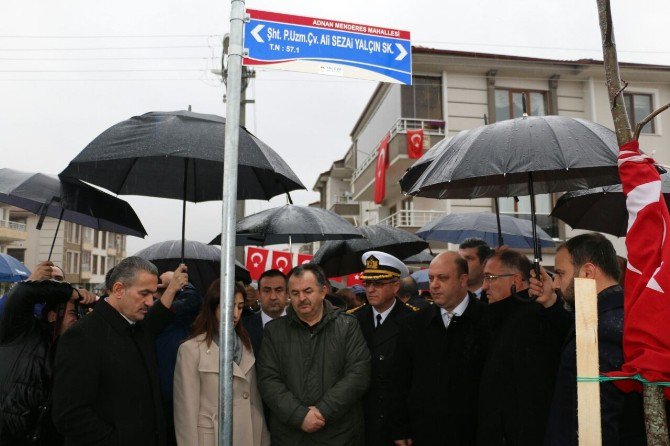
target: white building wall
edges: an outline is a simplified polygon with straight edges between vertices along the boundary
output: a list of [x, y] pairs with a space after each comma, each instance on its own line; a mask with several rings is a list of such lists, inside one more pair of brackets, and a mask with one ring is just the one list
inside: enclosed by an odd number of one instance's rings
[[377, 147], [384, 136], [398, 119], [401, 117], [401, 89], [399, 84], [392, 84], [374, 112], [371, 118], [360, 131], [356, 140], [356, 148], [357, 152], [356, 163], [357, 167], [361, 166], [363, 162]]

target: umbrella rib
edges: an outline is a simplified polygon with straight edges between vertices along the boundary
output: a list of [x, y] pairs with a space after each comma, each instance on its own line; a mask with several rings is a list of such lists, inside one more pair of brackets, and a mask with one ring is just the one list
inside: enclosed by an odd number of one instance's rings
[[137, 162], [139, 158], [135, 157], [129, 168], [126, 172], [123, 177], [123, 180], [118, 190], [114, 191], [117, 195], [121, 194], [120, 192], [123, 188], [125, 185], [130, 173], [133, 169]]
[[567, 161], [562, 150], [560, 150], [560, 144], [557, 136], [554, 130], [551, 125], [545, 120], [545, 122], [547, 122], [547, 126], [551, 132], [556, 143], [557, 147], [559, 147], [559, 153], [563, 161], [563, 165], [567, 166]]

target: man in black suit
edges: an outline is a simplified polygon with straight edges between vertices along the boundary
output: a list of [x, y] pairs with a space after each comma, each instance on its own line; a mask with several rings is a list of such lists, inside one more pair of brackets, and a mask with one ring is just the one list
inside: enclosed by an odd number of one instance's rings
[[398, 320], [417, 309], [407, 305], [396, 296], [400, 287], [400, 279], [409, 276], [408, 268], [398, 259], [388, 254], [377, 251], [365, 252], [362, 258], [365, 268], [361, 276], [366, 291], [368, 304], [364, 304], [348, 312], [357, 318], [372, 357], [372, 377], [370, 387], [364, 398], [366, 446], [382, 446], [393, 445], [393, 440], [389, 435], [389, 405], [392, 397], [391, 368], [399, 330]]
[[53, 395], [53, 417], [56, 428], [65, 436], [65, 445], [151, 445], [164, 446], [166, 442], [165, 422], [161, 400], [155, 350], [155, 337], [175, 318], [169, 309], [176, 293], [189, 282], [184, 264], [178, 267], [170, 284], [158, 301], [154, 302], [154, 295], [157, 291], [158, 278], [156, 266], [139, 257], [130, 257], [121, 261], [110, 275], [106, 284], [111, 294], [104, 300], [100, 300], [94, 310], [63, 335], [56, 355], [55, 376]]
[[250, 337], [255, 355], [257, 356], [260, 351], [264, 326], [270, 321], [282, 316], [286, 316], [286, 308], [288, 300], [286, 276], [280, 271], [276, 269], [272, 269], [264, 272], [260, 277], [258, 281], [258, 293], [260, 305], [260, 311], [250, 316], [243, 318], [242, 321]]
[[511, 250], [502, 250], [489, 257], [484, 266], [484, 287], [488, 296], [487, 313], [484, 318], [487, 336], [489, 340], [486, 360], [481, 377], [479, 397], [478, 433], [477, 444], [481, 446], [534, 446], [542, 444], [552, 395], [561, 346], [567, 330], [557, 330], [546, 313], [541, 301], [528, 302], [528, 291], [531, 267], [531, 262], [524, 254]]
[[484, 348], [480, 325], [485, 306], [468, 289], [468, 263], [455, 252], [444, 252], [433, 258], [429, 268], [430, 290], [434, 304], [411, 315], [402, 321], [394, 360], [393, 375], [394, 394], [391, 425], [391, 436], [397, 446], [470, 446], [475, 445], [478, 384], [484, 357]]
[[483, 272], [485, 260], [494, 252], [485, 241], [477, 238], [468, 238], [459, 245], [459, 253], [468, 263], [468, 290], [476, 295], [483, 303], [488, 303], [486, 291], [483, 288]]

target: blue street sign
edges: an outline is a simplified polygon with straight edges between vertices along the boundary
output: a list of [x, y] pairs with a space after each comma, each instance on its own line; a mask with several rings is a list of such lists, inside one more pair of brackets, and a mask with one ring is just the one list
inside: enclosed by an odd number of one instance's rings
[[406, 84], [411, 84], [411, 45], [410, 32], [386, 28], [276, 13], [254, 10], [246, 10], [252, 19], [245, 26], [245, 36], [244, 45], [249, 54], [243, 60], [244, 65], [283, 70], [306, 72], [337, 76], [359, 78]]

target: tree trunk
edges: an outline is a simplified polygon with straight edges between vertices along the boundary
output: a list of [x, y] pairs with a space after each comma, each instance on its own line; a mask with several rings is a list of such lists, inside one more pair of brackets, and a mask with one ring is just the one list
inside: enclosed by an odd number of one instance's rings
[[[627, 112], [623, 98], [623, 91], [625, 87], [620, 79], [618, 62], [613, 27], [610, 4], [610, 0], [596, 0], [598, 5], [599, 21], [601, 33], [606, 81], [617, 140], [620, 146], [632, 140], [633, 136]], [[645, 385], [643, 390], [646, 433], [649, 446], [670, 446], [665, 409], [665, 401], [662, 387], [650, 385]]]

